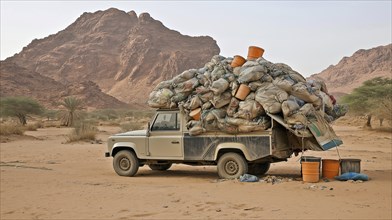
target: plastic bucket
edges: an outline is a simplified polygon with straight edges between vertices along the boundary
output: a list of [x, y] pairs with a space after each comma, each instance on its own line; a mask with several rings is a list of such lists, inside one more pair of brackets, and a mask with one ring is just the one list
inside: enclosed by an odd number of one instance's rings
[[248, 95], [250, 93], [250, 89], [247, 85], [243, 84], [241, 84], [238, 89], [235, 96], [236, 98], [241, 100], [245, 100], [245, 99]]
[[246, 61], [246, 59], [241, 56], [237, 55], [235, 55], [233, 60], [231, 64], [231, 67], [234, 67], [232, 68], [242, 66]]
[[189, 115], [191, 117], [195, 120], [200, 120], [201, 114], [201, 108], [197, 108], [197, 109], [191, 111]]
[[[301, 163], [304, 162], [318, 162], [319, 164], [319, 170], [320, 168], [321, 163], [321, 159], [320, 157], [308, 156], [302, 156], [301, 159]], [[301, 168], [301, 177], [302, 175], [302, 166]]]
[[332, 179], [336, 176], [339, 176], [340, 161], [339, 160], [327, 159], [323, 159], [322, 162], [322, 177], [329, 178], [327, 179]]
[[304, 182], [314, 183], [319, 182], [320, 176], [320, 163], [318, 162], [301, 162], [302, 177]]
[[361, 170], [360, 165], [361, 160], [359, 159], [341, 159], [340, 163], [341, 169], [341, 174], [348, 173], [346, 172], [351, 172], [360, 173]]
[[248, 55], [247, 59], [250, 60], [254, 60], [260, 57], [262, 57], [263, 53], [264, 53], [264, 49], [256, 46], [250, 46], [248, 49]]

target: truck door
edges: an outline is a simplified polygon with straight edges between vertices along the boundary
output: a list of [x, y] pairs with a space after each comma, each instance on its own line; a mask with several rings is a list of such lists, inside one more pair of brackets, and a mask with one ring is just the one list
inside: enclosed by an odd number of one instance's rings
[[158, 113], [151, 127], [148, 146], [149, 150], [150, 158], [157, 159], [183, 159], [183, 151], [182, 134], [180, 130], [180, 119], [178, 113], [174, 112], [162, 112]]

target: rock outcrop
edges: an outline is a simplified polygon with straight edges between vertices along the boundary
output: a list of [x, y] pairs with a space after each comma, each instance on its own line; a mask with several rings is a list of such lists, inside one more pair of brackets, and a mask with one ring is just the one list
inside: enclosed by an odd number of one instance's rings
[[328, 91], [338, 97], [351, 92], [355, 88], [361, 86], [364, 81], [369, 80], [375, 77], [385, 77], [392, 78], [392, 44], [388, 44], [390, 45], [376, 47], [368, 50], [361, 49], [357, 51], [350, 57], [345, 57], [339, 61], [338, 65], [331, 65], [320, 73], [312, 75], [311, 78], [316, 76], [322, 78], [328, 86]]
[[159, 21], [154, 19], [147, 13], [142, 13], [138, 17], [134, 11], [126, 12], [113, 8], [93, 13], [84, 13], [73, 23], [62, 31], [39, 40], [35, 39], [19, 53], [7, 59], [24, 68], [50, 78], [62, 84], [72, 84], [88, 81], [95, 83], [102, 91], [124, 102], [135, 104], [146, 103], [149, 92], [159, 82], [170, 78], [194, 66], [199, 66], [208, 61], [210, 57], [221, 52], [215, 41], [209, 36], [197, 37], [185, 36], [176, 31], [168, 29]]
[[0, 61], [0, 68], [1, 75], [0, 80], [0, 97], [13, 96], [26, 96], [35, 99], [48, 108], [58, 108], [60, 102], [64, 100], [65, 97], [73, 96], [83, 101], [85, 107], [94, 108], [117, 108], [126, 107], [127, 105], [113, 97], [102, 92], [94, 82], [88, 81], [66, 85], [58, 82], [50, 78], [29, 70], [9, 61]]

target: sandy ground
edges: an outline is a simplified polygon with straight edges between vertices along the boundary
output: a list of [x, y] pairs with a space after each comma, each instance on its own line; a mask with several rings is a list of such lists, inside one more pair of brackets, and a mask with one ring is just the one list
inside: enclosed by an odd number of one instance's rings
[[[116, 127], [101, 127], [99, 137], [105, 142], [101, 144], [82, 143], [66, 144], [64, 136], [70, 130], [62, 128], [46, 128], [26, 133], [36, 138], [23, 137], [1, 144], [0, 171], [1, 176], [0, 199], [0, 219], [252, 219], [391, 219], [392, 181], [391, 183], [392, 167], [391, 152], [392, 134], [365, 130], [355, 127], [335, 126], [334, 129], [344, 142], [343, 146], [339, 147], [339, 153], [342, 158], [361, 158], [362, 172], [370, 176], [370, 181], [360, 183], [335, 181], [314, 183], [301, 182], [299, 156], [290, 158], [288, 162], [281, 162], [272, 165], [268, 174], [294, 180], [279, 182], [274, 184], [265, 182], [243, 183], [236, 180], [218, 180], [215, 167], [194, 167], [182, 165], [175, 165], [168, 171], [152, 171], [147, 167], [142, 167], [136, 177], [121, 177], [116, 175], [112, 168], [112, 159], [103, 156], [106, 149], [105, 140], [109, 135], [118, 131]], [[338, 159], [338, 152], [334, 149], [324, 152], [305, 152], [305, 156], [319, 156], [326, 159]]]

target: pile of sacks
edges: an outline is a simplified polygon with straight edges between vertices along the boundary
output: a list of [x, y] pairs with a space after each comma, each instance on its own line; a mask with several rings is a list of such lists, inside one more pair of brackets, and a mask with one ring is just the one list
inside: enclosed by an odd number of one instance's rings
[[268, 129], [271, 125], [271, 120], [266, 113], [282, 115], [287, 124], [296, 129], [305, 128], [308, 121], [314, 111], [321, 111], [329, 122], [345, 114], [348, 110], [343, 106], [337, 105], [333, 97], [329, 95], [324, 82], [318, 79], [307, 80], [300, 74], [284, 63], [273, 63], [261, 57], [264, 51], [260, 48], [262, 53], [257, 57], [248, 55], [247, 61], [239, 55], [229, 59], [219, 55], [213, 56], [210, 62], [200, 69], [190, 69], [183, 72], [172, 79], [159, 83], [150, 94], [148, 102], [149, 107], [164, 109], [174, 109], [178, 108], [187, 115], [187, 127], [191, 135], [198, 135], [208, 131], [221, 131], [232, 134]]

